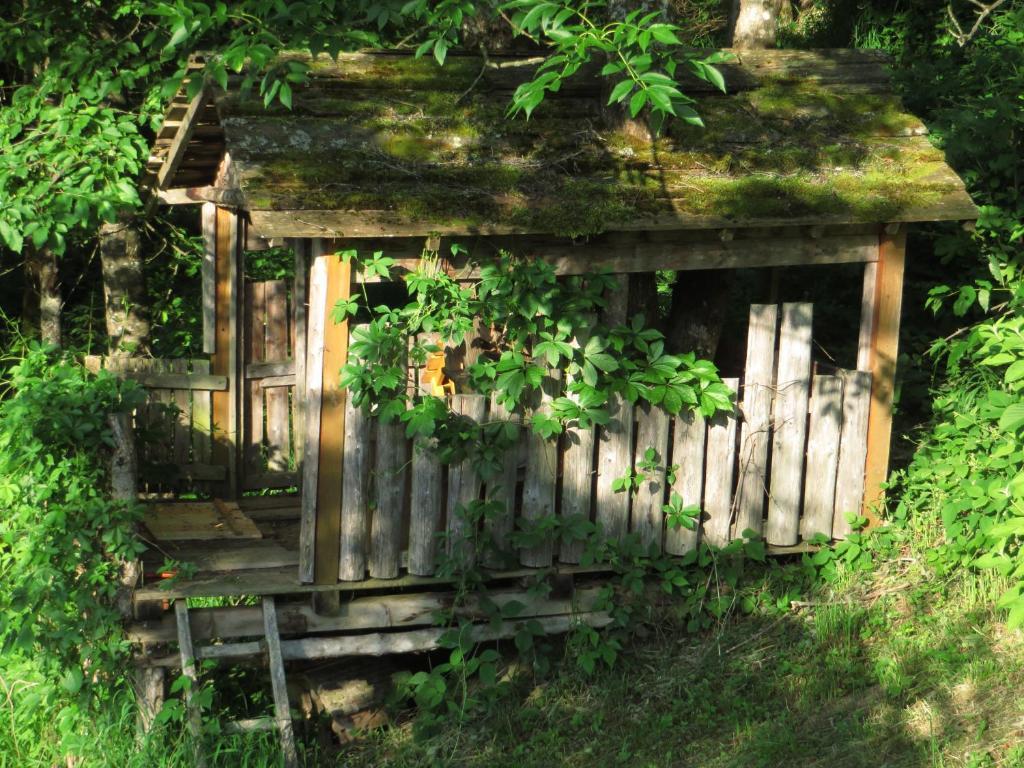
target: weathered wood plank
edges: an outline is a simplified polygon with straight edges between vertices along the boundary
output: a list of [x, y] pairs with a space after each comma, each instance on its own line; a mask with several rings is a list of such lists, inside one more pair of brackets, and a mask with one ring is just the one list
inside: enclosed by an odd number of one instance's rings
[[161, 188], [169, 187], [185, 156], [186, 151], [197, 124], [197, 118], [209, 96], [205, 87], [193, 97], [181, 119], [181, 125], [176, 132], [162, 164], [157, 173], [157, 186]]
[[[292, 242], [295, 258], [292, 310], [292, 326], [294, 335], [293, 356], [295, 371], [294, 377], [295, 382], [292, 394], [293, 411], [292, 422], [296, 429], [304, 424], [306, 364], [308, 301], [308, 269], [307, 255], [309, 243], [307, 239]], [[303, 456], [304, 442], [301, 434], [293, 435], [293, 445], [296, 463], [301, 472]]]
[[860, 515], [864, 498], [865, 482], [865, 463], [867, 452], [868, 416], [871, 404], [871, 374], [866, 371], [842, 371], [843, 385], [843, 411], [832, 530], [832, 539], [846, 538], [852, 530], [846, 515], [851, 513]]
[[442, 468], [436, 456], [436, 446], [419, 444], [413, 446], [409, 541], [408, 572], [415, 576], [433, 576], [436, 565], [438, 535], [440, 531], [443, 505], [442, 490]]
[[801, 538], [809, 539], [818, 533], [831, 537], [834, 512], [842, 416], [842, 380], [836, 376], [815, 375], [812, 381], [807, 447], [807, 460], [804, 491], [803, 510], [800, 527]]
[[[269, 471], [285, 471], [289, 468], [291, 449], [289, 423], [289, 394], [284, 388], [276, 387], [265, 390], [267, 466]], [[265, 359], [276, 360], [288, 357], [288, 335], [287, 290], [283, 280], [266, 282], [266, 336]]]
[[[719, 412], [708, 423], [704, 511], [701, 538], [710, 545], [721, 547], [728, 543], [731, 531], [736, 454], [737, 417], [735, 412]], [[739, 389], [739, 379], [727, 378], [722, 381], [734, 391]]]
[[238, 479], [238, 462], [239, 396], [238, 377], [239, 273], [238, 225], [236, 213], [218, 207], [216, 213], [216, 323], [215, 332], [216, 348], [211, 357], [211, 371], [216, 375], [228, 377], [228, 388], [223, 391], [215, 391], [212, 400], [214, 434], [213, 463], [228, 467], [228, 478], [221, 488], [221, 495], [230, 499], [237, 495]]
[[[211, 418], [211, 392], [198, 390], [192, 392], [192, 421], [191, 425], [192, 455], [193, 461], [198, 464], [209, 464], [210, 458], [212, 429]], [[207, 375], [209, 371], [209, 360], [192, 360], [192, 373], [198, 375]]]
[[202, 350], [204, 354], [211, 354], [215, 351], [216, 305], [216, 205], [212, 203], [203, 203], [201, 209], [201, 224], [204, 247], [200, 268], [202, 313], [203, 341]]
[[[595, 478], [594, 461], [595, 429], [584, 429], [571, 425], [566, 427], [562, 441], [561, 515], [563, 519], [576, 518], [590, 520]], [[568, 539], [564, 534], [560, 544], [559, 561], [565, 563], [578, 563], [583, 553], [584, 541]], [[585, 347], [589, 339], [589, 330], [581, 333], [570, 342], [574, 349]], [[577, 397], [570, 392], [569, 397], [575, 401]]]
[[496, 396], [492, 396], [490, 401], [489, 422], [512, 422], [518, 431], [517, 443], [504, 453], [501, 470], [495, 478], [487, 483], [486, 492], [487, 500], [498, 504], [499, 508], [487, 517], [484, 522], [484, 528], [489, 544], [483, 558], [485, 564], [490, 567], [499, 567], [506, 566], [515, 559], [511, 551], [510, 536], [514, 530], [516, 511], [516, 496], [520, 459], [520, 447], [525, 437], [520, 413], [511, 414], [498, 401]]
[[[345, 612], [330, 616], [318, 614], [306, 603], [282, 602], [276, 606], [280, 633], [285, 635], [376, 630], [435, 625], [437, 612], [454, 610], [460, 618], [477, 621], [490, 619], [487, 601], [500, 608], [514, 602], [521, 604], [520, 615], [531, 616], [562, 615], [577, 610], [586, 612], [594, 610], [601, 598], [601, 586], [575, 589], [570, 597], [543, 596], [519, 589], [498, 589], [488, 593], [485, 600], [470, 593], [457, 607], [453, 592], [425, 592], [357, 597], [345, 603]], [[260, 635], [263, 631], [262, 609], [256, 605], [190, 609], [192, 640], [201, 642], [213, 639], [227, 640]], [[171, 642], [177, 637], [174, 615], [164, 615], [159, 621], [134, 623], [127, 628], [128, 639], [135, 643], [152, 643]]]
[[[244, 307], [244, 331], [246, 335], [246, 357], [248, 361], [256, 362], [266, 359], [266, 282], [247, 282], [245, 286]], [[262, 473], [264, 469], [264, 421], [265, 415], [264, 394], [257, 381], [247, 380], [245, 384], [248, 401], [246, 410], [247, 424], [244, 451], [246, 475]]]
[[[669, 492], [679, 496], [683, 507], [703, 507], [704, 469], [707, 426], [703, 417], [695, 411], [684, 411], [675, 418], [671, 462], [678, 465], [675, 482]], [[694, 528], [668, 526], [665, 541], [665, 551], [674, 555], [683, 555], [696, 547], [699, 537], [699, 517]]]
[[[521, 516], [527, 526], [555, 516], [558, 461], [558, 438], [547, 439], [529, 428], [526, 433], [527, 451], [526, 469], [523, 488], [523, 502]], [[553, 541], [549, 534], [535, 545], [520, 549], [520, 561], [524, 566], [537, 567], [550, 567], [553, 554]], [[557, 397], [560, 389], [560, 373], [550, 369], [541, 382], [540, 392], [535, 393], [533, 413], [549, 413], [552, 400]]]
[[[340, 386], [340, 370], [348, 360], [349, 322], [334, 323], [329, 316], [330, 310], [338, 300], [349, 298], [351, 290], [351, 265], [333, 255], [325, 256], [327, 279], [327, 291], [325, 307], [321, 399], [321, 416], [319, 422], [319, 445], [316, 524], [316, 583], [337, 583], [340, 566], [340, 542], [342, 522], [342, 490], [347, 393]], [[325, 244], [321, 239], [314, 243], [314, 258], [320, 258]]]
[[122, 372], [110, 371], [118, 374], [122, 378], [129, 378], [146, 389], [179, 390], [202, 392], [225, 392], [229, 389], [228, 376], [224, 375], [213, 375], [194, 372], [158, 372], [151, 368], [148, 372], [144, 370], [134, 370]]
[[[372, 421], [362, 406], [354, 406], [352, 397], [347, 397], [345, 401], [340, 548], [339, 578], [343, 581], [361, 580], [366, 577], [368, 546], [371, 519], [370, 512], [369, 475], [371, 466], [370, 441]], [[352, 331], [359, 330], [357, 325]]]
[[871, 361], [871, 347], [874, 334], [874, 325], [876, 321], [874, 308], [878, 271], [877, 262], [866, 263], [864, 269], [858, 347], [857, 370], [866, 371], [870, 369]]
[[[466, 517], [465, 511], [471, 503], [480, 498], [482, 485], [479, 475], [467, 460], [448, 467], [447, 524], [447, 552], [448, 556], [465, 565], [472, 563], [476, 555], [474, 544], [475, 531]], [[486, 400], [482, 395], [458, 394], [451, 398], [451, 410], [465, 417], [477, 425], [483, 423], [486, 411]]]
[[[190, 444], [191, 404], [190, 391], [182, 389], [174, 389], [172, 393], [173, 403], [176, 408], [174, 423], [173, 455], [175, 463], [180, 464], [187, 463], [189, 458]], [[170, 360], [170, 370], [174, 373], [188, 374], [188, 359]]]
[[177, 624], [177, 636], [179, 648], [180, 667], [183, 675], [189, 681], [185, 688], [185, 695], [188, 730], [192, 741], [194, 764], [199, 768], [204, 768], [207, 763], [202, 741], [202, 731], [201, 712], [196, 695], [199, 687], [199, 682], [195, 662], [195, 657], [186, 599], [177, 599], [174, 606]]
[[233, 539], [261, 539], [262, 534], [252, 521], [245, 516], [233, 502], [175, 502], [146, 504], [143, 510], [143, 522], [157, 540], [164, 542]]
[[[376, 633], [330, 637], [311, 637], [281, 641], [282, 656], [284, 661], [314, 660], [352, 656], [378, 656], [429, 651], [441, 647], [441, 639], [449, 631], [445, 628], [433, 627], [402, 632]], [[599, 628], [610, 624], [612, 620], [607, 612], [586, 612], [534, 618], [545, 635], [565, 633], [578, 623]], [[200, 658], [241, 659], [262, 653], [262, 643], [250, 642], [201, 647]], [[504, 621], [500, 625], [482, 624], [474, 626], [470, 632], [472, 642], [483, 642], [512, 637], [527, 626], [525, 621]], [[150, 663], [155, 666], [176, 666], [177, 658], [153, 658]]]
[[760, 534], [762, 530], [767, 484], [767, 463], [770, 432], [778, 307], [774, 305], [752, 305], [750, 311], [741, 408], [742, 424], [739, 452], [739, 478], [737, 486], [735, 536], [741, 536], [744, 530], [751, 530]]
[[[644, 476], [633, 500], [632, 517], [632, 532], [638, 534], [641, 542], [646, 547], [656, 546], [658, 551], [662, 549], [664, 522], [663, 507], [665, 503], [666, 487], [666, 474], [669, 461], [668, 451], [670, 418], [668, 413], [661, 408], [645, 403], [636, 407], [637, 431], [636, 446], [633, 464], [637, 473]], [[656, 465], [653, 470], [644, 470], [641, 465], [653, 461]]]
[[266, 596], [262, 602], [264, 625], [264, 632], [267, 648], [274, 706], [274, 717], [280, 737], [285, 768], [298, 768], [299, 763], [292, 725], [279, 631], [274, 597]]
[[811, 364], [812, 319], [813, 311], [812, 305], [807, 303], [791, 303], [783, 305], [775, 404], [771, 478], [765, 539], [769, 544], [788, 545], [797, 543], [802, 489]]
[[324, 353], [325, 326], [328, 321], [327, 312], [328, 275], [327, 257], [318, 254], [311, 267], [309, 301], [309, 323], [305, 382], [304, 439], [302, 473], [302, 497], [300, 539], [300, 582], [307, 583], [314, 581], [315, 570], [315, 549], [317, 522], [318, 486]]
[[267, 360], [248, 363], [245, 367], [245, 377], [248, 379], [262, 379], [289, 376], [294, 376], [296, 372], [296, 365], [294, 361], [290, 360]]
[[408, 442], [405, 436], [405, 425], [396, 420], [387, 423], [377, 420], [376, 425], [377, 438], [375, 468], [373, 485], [375, 489], [376, 505], [372, 515], [369, 572], [371, 578], [391, 579], [399, 575], [401, 541], [402, 533], [401, 529], [406, 496], [406, 469], [408, 462]]
[[[628, 533], [630, 496], [628, 492], [614, 491], [611, 485], [631, 469], [633, 426], [633, 405], [617, 394], [610, 396], [608, 404], [609, 422], [598, 431], [596, 491], [594, 499], [595, 521], [606, 538], [620, 540]], [[619, 288], [608, 293], [602, 319], [607, 326], [613, 327], [626, 321], [629, 279], [627, 275], [617, 274], [616, 278]]]
[[875, 294], [873, 301], [873, 324], [868, 368], [872, 375], [872, 395], [868, 426], [864, 512], [872, 525], [878, 522], [877, 506], [883, 498], [882, 486], [888, 475], [892, 425], [892, 414], [899, 336], [906, 243], [906, 229], [894, 235], [884, 234], [880, 241]]

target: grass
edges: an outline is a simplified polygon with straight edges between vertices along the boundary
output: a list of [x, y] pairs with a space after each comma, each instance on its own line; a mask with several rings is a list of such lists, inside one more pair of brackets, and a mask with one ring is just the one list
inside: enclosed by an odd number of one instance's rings
[[[415, 726], [414, 712], [400, 712], [392, 728], [366, 734], [354, 745], [337, 752], [310, 751], [308, 765], [360, 767], [509, 766], [519, 768], [561, 766], [586, 768], [688, 766], [723, 768], [730, 766], [947, 766], [1024, 768], [1024, 634], [1008, 631], [991, 607], [1004, 585], [993, 575], [963, 572], [938, 581], [922, 558], [935, 532], [918, 530], [904, 535], [916, 545], [902, 548], [872, 571], [841, 574], [839, 582], [807, 588], [807, 574], [798, 564], [776, 565], [752, 577], [743, 591], [757, 607], [748, 615], [733, 615], [711, 632], [697, 636], [685, 633], [671, 605], [660, 605], [611, 669], [586, 678], [569, 658], [544, 679], [523, 672], [491, 708], [460, 723], [452, 719], [425, 737]], [[189, 766], [190, 751], [176, 724], [139, 746], [135, 744], [131, 699], [125, 694], [108, 703], [100, 717], [62, 715], [40, 703], [30, 707], [31, 676], [0, 660], [0, 768], [39, 766]], [[212, 738], [214, 766], [273, 766], [280, 760], [272, 735]], [[60, 739], [79, 756], [66, 762]], [[802, 584], [801, 600], [790, 605]]]

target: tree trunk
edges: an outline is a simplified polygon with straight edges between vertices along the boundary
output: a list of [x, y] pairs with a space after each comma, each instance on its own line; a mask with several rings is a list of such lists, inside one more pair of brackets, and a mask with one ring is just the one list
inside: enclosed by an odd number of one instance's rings
[[733, 21], [730, 38], [732, 46], [736, 48], [756, 49], [774, 47], [776, 42], [777, 28], [783, 7], [789, 0], [734, 0], [732, 17]]
[[36, 249], [31, 247], [26, 251], [25, 268], [28, 285], [26, 292], [26, 303], [32, 300], [35, 306], [25, 306], [24, 320], [26, 327], [34, 329], [37, 320], [40, 340], [45, 344], [61, 347], [62, 337], [61, 320], [62, 302], [60, 288], [58, 264], [56, 256], [49, 248]]
[[148, 349], [150, 330], [148, 299], [140, 250], [140, 237], [137, 228], [129, 221], [102, 224], [99, 237], [105, 300], [105, 318], [111, 354], [125, 356], [137, 355]]

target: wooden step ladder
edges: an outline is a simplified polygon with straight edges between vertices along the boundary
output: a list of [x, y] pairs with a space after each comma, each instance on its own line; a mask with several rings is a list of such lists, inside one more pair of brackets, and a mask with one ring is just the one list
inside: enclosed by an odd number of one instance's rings
[[[264, 638], [261, 642], [267, 651], [274, 703], [274, 717], [242, 721], [226, 724], [226, 730], [240, 732], [277, 728], [279, 733], [285, 768], [298, 768], [298, 759], [289, 705], [274, 597], [262, 598]], [[195, 697], [198, 684], [198, 676], [196, 666], [196, 653], [193, 643], [186, 599], [175, 600], [175, 609], [182, 673], [190, 682], [185, 695], [188, 728], [195, 746], [195, 765], [199, 768], [206, 768], [206, 758], [202, 744], [202, 726], [200, 709]]]

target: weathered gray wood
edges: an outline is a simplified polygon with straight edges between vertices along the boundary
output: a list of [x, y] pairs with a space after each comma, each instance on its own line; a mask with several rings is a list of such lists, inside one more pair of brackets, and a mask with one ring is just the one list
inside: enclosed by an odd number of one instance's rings
[[788, 545], [797, 543], [802, 489], [811, 366], [812, 305], [808, 303], [791, 303], [783, 305], [774, 414], [771, 481], [769, 495], [766, 539], [769, 544]]
[[271, 389], [286, 388], [294, 386], [296, 379], [295, 375], [278, 376], [262, 378], [258, 380], [258, 385], [260, 389]]
[[[281, 653], [284, 661], [313, 660], [354, 656], [377, 656], [428, 651], [440, 647], [441, 638], [449, 631], [441, 626], [400, 632], [376, 633], [330, 637], [311, 637], [281, 641]], [[594, 611], [533, 618], [545, 634], [557, 634], [566, 632], [578, 623], [598, 628], [609, 625], [612, 620], [607, 612]], [[470, 629], [470, 637], [476, 643], [512, 637], [526, 627], [526, 621], [506, 621], [496, 624], [479, 624]], [[227, 644], [220, 646], [204, 646], [201, 653], [204, 657], [216, 648], [216, 658], [235, 659], [255, 656], [262, 653], [263, 647], [260, 642]], [[173, 660], [158, 658], [152, 662], [160, 666], [172, 666]]]
[[[308, 239], [292, 242], [295, 257], [292, 311], [292, 325], [294, 334], [293, 357], [295, 370], [294, 379], [294, 388], [292, 393], [293, 411], [292, 422], [296, 429], [304, 424], [306, 362], [308, 285]], [[301, 472], [304, 443], [301, 433], [293, 436], [293, 445], [297, 465]]]
[[876, 321], [875, 312], [875, 301], [878, 273], [878, 262], [868, 262], [864, 268], [861, 309], [858, 344], [857, 370], [866, 371], [870, 370], [871, 364], [871, 349]]
[[[563, 519], [576, 518], [590, 520], [595, 478], [594, 464], [595, 428], [584, 429], [571, 425], [566, 427], [562, 443], [561, 515]], [[564, 534], [560, 544], [559, 561], [565, 563], [578, 563], [583, 553], [584, 541], [568, 539]], [[581, 333], [570, 342], [574, 349], [584, 348], [590, 337], [589, 330]], [[569, 397], [575, 401], [577, 397], [570, 392]]]
[[832, 532], [832, 539], [845, 538], [852, 530], [846, 517], [847, 513], [860, 514], [864, 496], [868, 419], [871, 403], [872, 377], [869, 371], [841, 371], [843, 386], [842, 422]]
[[[137, 707], [137, 726], [139, 733], [146, 734], [151, 730], [157, 716], [163, 707], [165, 699], [165, 681], [166, 673], [165, 669], [158, 667], [144, 667], [133, 670], [131, 675], [133, 691]], [[173, 640], [173, 634], [167, 640]]]
[[525, 437], [520, 413], [510, 414], [497, 400], [493, 395], [490, 401], [489, 422], [512, 422], [519, 434], [516, 443], [503, 455], [501, 471], [495, 478], [487, 483], [486, 492], [487, 499], [498, 504], [499, 508], [485, 518], [484, 527], [490, 545], [484, 555], [483, 562], [490, 567], [499, 567], [506, 566], [515, 559], [511, 551], [510, 536], [514, 530], [516, 510], [516, 495], [519, 467], [519, 449]]
[[[267, 465], [269, 471], [284, 471], [288, 469], [290, 460], [289, 397], [287, 390], [277, 387], [265, 390], [266, 413]], [[287, 357], [289, 335], [286, 286], [284, 281], [277, 280], [266, 282], [266, 336], [265, 359], [276, 360]]]
[[[670, 494], [677, 494], [680, 498], [682, 506], [703, 508], [704, 469], [707, 426], [703, 417], [695, 411], [684, 411], [675, 418], [671, 463], [678, 465], [675, 482], [670, 489]], [[698, 544], [700, 526], [698, 517], [694, 528], [668, 526], [666, 531], [665, 550], [669, 554], [684, 555]]]
[[197, 118], [209, 96], [205, 86], [190, 101], [163, 161], [157, 173], [157, 187], [164, 188], [170, 186], [175, 174], [180, 167], [195, 128], [197, 123]]
[[432, 576], [436, 567], [437, 537], [441, 529], [442, 507], [442, 468], [436, 456], [436, 447], [432, 445], [417, 444], [413, 446], [408, 567], [409, 573], [416, 576]]
[[201, 391], [226, 391], [228, 387], [228, 376], [191, 373], [163, 373], [157, 372], [149, 373], [136, 370], [122, 373], [122, 378], [130, 378], [141, 386], [148, 389], [167, 389]]
[[315, 559], [314, 554], [318, 490], [319, 444], [322, 395], [324, 348], [324, 327], [327, 320], [327, 270], [326, 257], [320, 256], [313, 261], [310, 278], [309, 323], [306, 370], [305, 419], [303, 432], [302, 499], [300, 537], [300, 582], [307, 583], [313, 582]]
[[[606, 538], [620, 540], [628, 533], [630, 494], [624, 491], [613, 491], [612, 484], [631, 469], [633, 424], [633, 405], [617, 394], [610, 396], [608, 404], [609, 422], [599, 430], [598, 435], [596, 491], [594, 499], [595, 521]], [[609, 292], [605, 297], [606, 303], [602, 319], [607, 326], [613, 327], [626, 321], [629, 278], [624, 274], [617, 274], [618, 289]]]
[[[265, 465], [264, 448], [264, 418], [265, 414], [264, 395], [258, 381], [246, 380], [243, 385], [246, 389], [246, 425], [243, 455], [246, 476], [263, 473]], [[243, 330], [245, 335], [246, 351], [246, 359], [252, 361], [263, 361], [266, 356], [266, 282], [247, 282], [245, 285]]]
[[[192, 422], [191, 426], [192, 454], [193, 462], [197, 464], [209, 464], [210, 459], [212, 428], [211, 395], [209, 391], [193, 390], [192, 395]], [[208, 375], [209, 369], [209, 360], [192, 360], [192, 373], [198, 375]]]
[[[599, 586], [578, 588], [569, 596], [543, 595], [521, 589], [497, 588], [484, 595], [471, 593], [459, 598], [451, 591], [384, 594], [354, 598], [345, 602], [345, 611], [334, 615], [317, 614], [307, 603], [283, 602], [277, 605], [278, 630], [283, 634], [317, 634], [405, 628], [435, 625], [437, 613], [453, 611], [461, 620], [484, 621], [491, 617], [492, 606], [502, 607], [514, 602], [521, 604], [519, 616], [542, 616], [568, 614], [575, 610], [586, 612], [595, 610], [601, 599], [603, 588]], [[264, 631], [262, 607], [258, 606], [240, 606], [191, 609], [189, 613], [193, 642], [200, 642], [214, 639], [227, 640], [261, 635]], [[154, 644], [173, 641], [177, 636], [174, 616], [169, 614], [158, 621], [140, 622], [130, 625], [126, 631], [130, 642]], [[204, 654], [201, 646], [197, 652], [200, 657]]]
[[296, 366], [294, 361], [290, 360], [267, 360], [265, 361], [256, 361], [248, 363], [245, 367], [245, 377], [248, 379], [263, 379], [290, 376], [294, 376], [296, 371]]
[[174, 604], [175, 610], [180, 658], [180, 666], [183, 676], [189, 681], [185, 688], [185, 696], [188, 728], [190, 737], [193, 743], [193, 759], [195, 764], [201, 768], [206, 765], [206, 757], [202, 741], [202, 730], [201, 713], [196, 696], [199, 684], [195, 663], [195, 658], [186, 599], [177, 599]]
[[216, 269], [215, 265], [216, 233], [216, 206], [212, 203], [203, 203], [201, 209], [201, 222], [204, 247], [201, 263], [201, 290], [203, 333], [202, 353], [211, 354], [215, 351], [216, 303]]
[[596, 522], [608, 539], [621, 539], [628, 533], [629, 521], [630, 494], [625, 491], [615, 491], [612, 487], [614, 481], [628, 473], [631, 467], [633, 420], [633, 406], [619, 395], [615, 394], [609, 398], [608, 409], [610, 417], [608, 424], [600, 428], [598, 435], [597, 482], [594, 502]]
[[376, 421], [377, 444], [373, 485], [375, 489], [376, 503], [372, 519], [369, 570], [371, 578], [391, 579], [399, 575], [401, 541], [402, 533], [401, 529], [406, 495], [406, 469], [408, 462], [408, 442], [405, 436], [405, 428], [402, 422], [395, 420], [387, 423]]
[[[183, 389], [174, 389], [171, 394], [173, 404], [177, 408], [174, 415], [173, 438], [173, 456], [175, 463], [180, 464], [188, 462], [190, 449], [190, 434], [191, 412], [190, 391]], [[187, 374], [188, 360], [183, 359], [169, 361], [169, 370], [174, 373]]]
[[[646, 547], [656, 546], [660, 553], [663, 539], [664, 519], [663, 507], [666, 500], [666, 471], [668, 466], [669, 430], [670, 418], [668, 413], [661, 408], [645, 403], [636, 407], [637, 431], [634, 467], [637, 473], [644, 476], [633, 500], [632, 519], [632, 531], [638, 535], [642, 544]], [[657, 465], [655, 469], [648, 471], [641, 468], [641, 464], [648, 460], [647, 453], [650, 448], [654, 450], [653, 460]]]
[[751, 305], [750, 312], [741, 407], [742, 423], [739, 451], [739, 461], [734, 536], [740, 536], [748, 529], [760, 534], [762, 530], [767, 486], [767, 463], [770, 432], [778, 307], [774, 305]]
[[290, 712], [281, 645], [278, 629], [274, 597], [263, 597], [264, 631], [267, 647], [276, 722], [280, 738], [285, 768], [298, 768], [299, 765]]
[[[522, 518], [528, 526], [555, 516], [555, 509], [558, 463], [558, 437], [547, 439], [529, 428], [526, 435], [527, 447], [526, 473], [524, 478]], [[546, 567], [551, 564], [553, 553], [553, 542], [551, 536], [545, 536], [542, 541], [530, 547], [523, 547], [520, 552], [520, 561], [524, 566], [537, 567]], [[542, 380], [540, 391], [534, 394], [534, 413], [549, 413], [552, 400], [559, 394], [560, 380], [558, 371], [549, 370]]]
[[[474, 543], [475, 531], [466, 519], [465, 510], [473, 502], [480, 498], [482, 483], [478, 474], [468, 460], [449, 466], [448, 473], [447, 522], [447, 555], [463, 565], [471, 564], [476, 555]], [[480, 395], [461, 394], [452, 396], [451, 405], [452, 411], [462, 415], [478, 425], [485, 419], [486, 399]]]
[[339, 578], [344, 581], [360, 580], [366, 578], [368, 540], [370, 523], [369, 495], [370, 443], [371, 420], [362, 407], [353, 405], [353, 398], [347, 397], [345, 405], [345, 425], [344, 434]]
[[801, 536], [808, 540], [818, 533], [831, 536], [835, 502], [835, 494], [842, 416], [842, 380], [837, 376], [815, 375], [812, 381], [807, 447], [807, 458], [802, 516], [800, 527]]
[[[732, 502], [733, 498], [736, 456], [736, 440], [737, 420], [736, 413], [719, 412], [708, 423], [704, 505], [705, 518], [702, 524], [702, 540], [713, 546], [725, 546], [730, 539], [733, 507]], [[733, 391], [738, 390], [739, 380], [734, 378], [727, 378], [722, 381]]]

